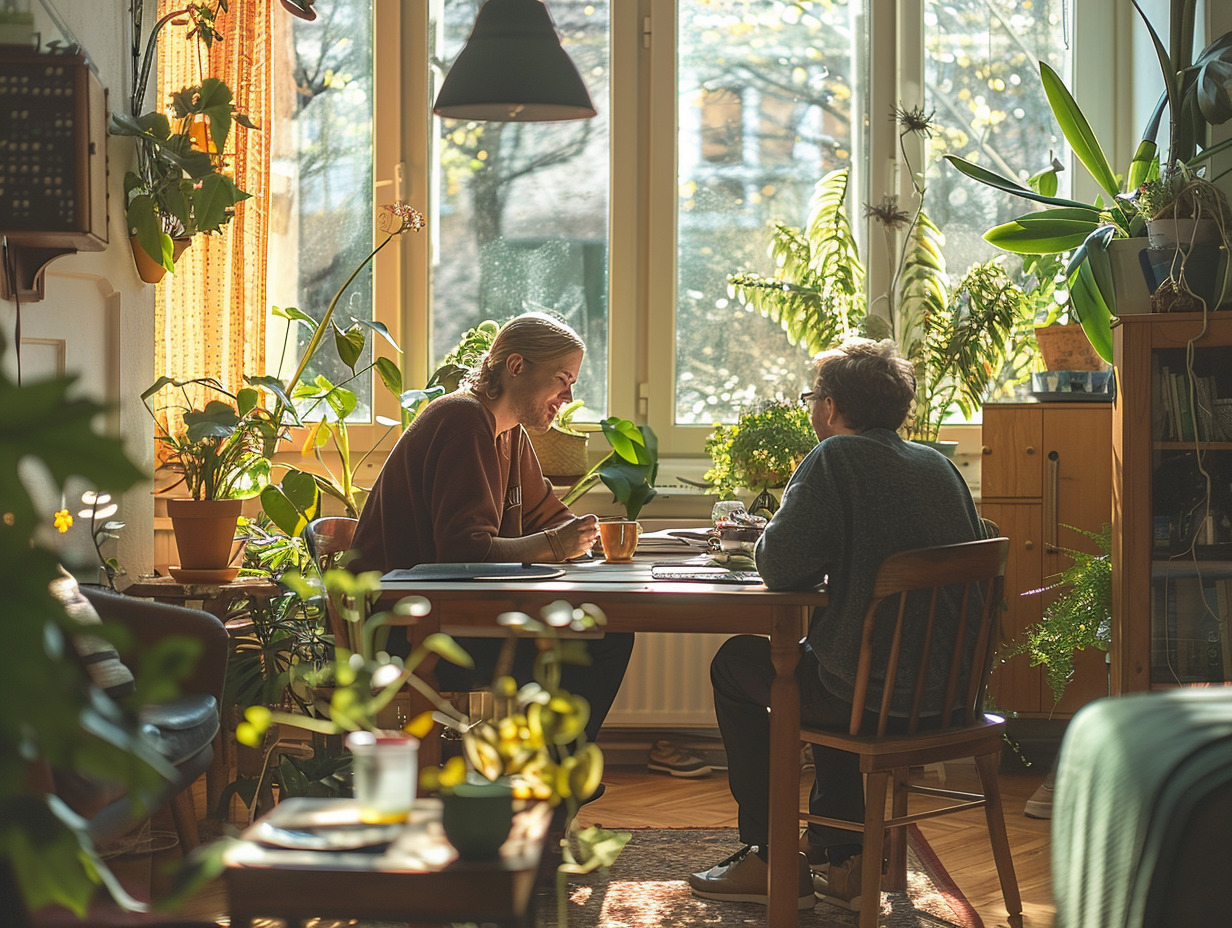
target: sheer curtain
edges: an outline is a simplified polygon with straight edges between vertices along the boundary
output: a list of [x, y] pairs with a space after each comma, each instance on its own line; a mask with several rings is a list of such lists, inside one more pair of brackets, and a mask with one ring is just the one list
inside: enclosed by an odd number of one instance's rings
[[[269, 215], [270, 130], [266, 123], [272, 111], [272, 10], [277, 0], [231, 3], [229, 11], [220, 15], [217, 27], [224, 38], [207, 49], [194, 38], [184, 38], [185, 27], [170, 24], [159, 41], [157, 99], [164, 106], [172, 93], [213, 75], [232, 89], [236, 109], [250, 117], [264, 132], [233, 126], [226, 153], [236, 184], [253, 197], [237, 205], [234, 219], [217, 235], [197, 235], [156, 291], [155, 372], [178, 379], [213, 375], [233, 392], [243, 384], [244, 374], [263, 374], [266, 306], [266, 244]], [[159, 17], [184, 5], [183, 0], [158, 0]]]

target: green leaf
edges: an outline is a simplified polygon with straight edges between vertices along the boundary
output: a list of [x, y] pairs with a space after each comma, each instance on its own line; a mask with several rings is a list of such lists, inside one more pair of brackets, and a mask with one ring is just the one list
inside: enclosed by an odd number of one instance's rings
[[240, 190], [231, 178], [217, 174], [211, 174], [200, 179], [200, 187], [193, 198], [193, 215], [197, 230], [203, 232], [217, 231], [231, 220], [230, 208], [245, 199], [249, 198], [250, 194]]
[[954, 155], [944, 155], [944, 159], [963, 174], [981, 183], [1026, 199], [1054, 206], [1071, 207], [1085, 209], [1092, 209], [1090, 205], [1075, 200], [1046, 196], [1005, 177]]
[[388, 342], [395, 350], [400, 351], [400, 348], [394, 340], [386, 325], [378, 321], [372, 321], [364, 319], [352, 317], [354, 323], [370, 329]]
[[1053, 114], [1075, 155], [1101, 187], [1113, 198], [1121, 192], [1121, 186], [1086, 118], [1059, 76], [1046, 62], [1040, 61], [1041, 80]]
[[374, 361], [374, 366], [382, 382], [388, 391], [395, 396], [401, 396], [403, 380], [400, 369], [394, 361], [385, 357], [379, 357]]
[[356, 364], [361, 356], [365, 343], [365, 337], [362, 330], [354, 325], [344, 332], [334, 324], [333, 331], [335, 348], [340, 359], [354, 373]]
[[1048, 214], [1054, 211], [1042, 211], [1042, 213], [1031, 214], [991, 228], [983, 235], [986, 241], [1007, 251], [1022, 254], [1052, 254], [1067, 251], [1080, 245], [1099, 224], [1098, 214], [1094, 220], [1051, 218]]

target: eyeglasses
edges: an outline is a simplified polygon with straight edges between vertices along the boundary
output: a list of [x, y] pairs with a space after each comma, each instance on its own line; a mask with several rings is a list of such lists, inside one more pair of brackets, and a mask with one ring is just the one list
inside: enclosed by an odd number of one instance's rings
[[811, 407], [811, 404], [819, 398], [814, 391], [809, 391], [807, 392], [801, 392], [798, 398], [800, 405], [807, 407]]

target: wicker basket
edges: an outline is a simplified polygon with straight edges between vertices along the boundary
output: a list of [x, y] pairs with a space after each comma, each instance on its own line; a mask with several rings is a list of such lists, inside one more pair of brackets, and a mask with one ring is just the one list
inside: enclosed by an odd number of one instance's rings
[[587, 444], [589, 437], [585, 434], [572, 434], [552, 426], [544, 432], [527, 431], [544, 475], [558, 485], [571, 484], [588, 470]]

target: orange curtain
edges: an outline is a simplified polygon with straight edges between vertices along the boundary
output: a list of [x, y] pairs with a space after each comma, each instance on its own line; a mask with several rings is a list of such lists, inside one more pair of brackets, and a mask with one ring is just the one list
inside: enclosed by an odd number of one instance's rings
[[[278, 0], [246, 0], [229, 4], [229, 11], [220, 15], [217, 28], [223, 37], [208, 50], [194, 38], [186, 38], [186, 26], [169, 24], [159, 38], [157, 100], [166, 107], [172, 93], [212, 76], [224, 81], [234, 94], [234, 106], [265, 131], [233, 126], [227, 145], [227, 156], [236, 185], [253, 196], [237, 205], [234, 218], [218, 235], [198, 235], [156, 290], [155, 372], [179, 379], [214, 376], [233, 392], [243, 385], [243, 375], [265, 374], [266, 261], [269, 202], [270, 133], [267, 123], [272, 114], [272, 9]], [[181, 0], [158, 0], [159, 17], [186, 4]]]

